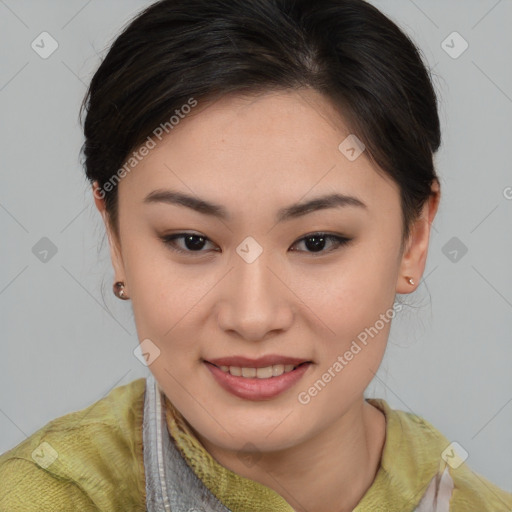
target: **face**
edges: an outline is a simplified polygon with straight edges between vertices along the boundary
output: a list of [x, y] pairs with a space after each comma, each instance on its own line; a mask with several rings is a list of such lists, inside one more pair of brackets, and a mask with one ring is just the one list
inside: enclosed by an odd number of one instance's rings
[[[333, 428], [355, 407], [360, 407], [364, 392], [382, 360], [394, 311], [395, 294], [413, 291], [404, 276], [414, 276], [417, 283], [424, 269], [429, 222], [420, 223], [404, 253], [400, 253], [402, 225], [399, 187], [371, 164], [365, 153], [351, 160], [338, 148], [350, 133], [328, 100], [311, 90], [275, 92], [249, 97], [229, 96], [185, 118], [118, 184], [120, 240], [110, 237], [116, 280], [123, 280], [132, 303], [139, 340], [145, 342], [150, 355], [150, 368], [163, 391], [200, 437], [223, 450], [238, 450], [249, 442], [263, 452], [285, 449], [312, 439]], [[232, 367], [274, 367], [259, 372], [266, 379], [251, 378], [258, 370], [242, 370], [246, 376], [232, 376], [209, 362], [235, 356], [252, 360], [275, 355], [274, 360], [231, 362]], [[291, 207], [336, 194], [351, 198], [304, 209]], [[171, 192], [188, 195], [196, 202], [173, 202]], [[306, 363], [279, 377], [287, 357], [290, 364]], [[216, 361], [217, 366], [229, 366], [230, 361]], [[220, 208], [207, 207], [201, 200]]]

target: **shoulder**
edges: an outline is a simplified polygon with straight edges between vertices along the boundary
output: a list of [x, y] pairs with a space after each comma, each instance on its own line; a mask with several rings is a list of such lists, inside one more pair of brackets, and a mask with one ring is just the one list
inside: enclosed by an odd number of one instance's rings
[[[482, 476], [471, 469], [466, 462], [467, 456], [463, 447], [449, 440], [435, 427], [428, 421], [420, 416], [409, 412], [393, 409], [382, 399], [367, 399], [370, 403], [383, 411], [386, 417], [386, 441], [382, 456], [382, 464], [387, 472], [401, 484], [408, 488], [421, 487], [421, 495], [426, 504], [431, 497], [438, 502], [436, 509], [430, 505], [425, 508], [418, 507], [418, 511], [426, 510], [444, 512], [494, 512], [499, 511], [508, 512], [512, 511], [512, 494], [501, 489]], [[449, 508], [443, 508], [439, 502], [441, 493], [446, 495]]]
[[16, 446], [0, 456], [0, 512], [33, 511], [84, 510], [136, 510], [144, 510], [145, 486], [142, 444], [142, 428], [145, 384], [147, 379], [140, 378], [110, 391], [105, 397], [85, 408], [54, 419]]

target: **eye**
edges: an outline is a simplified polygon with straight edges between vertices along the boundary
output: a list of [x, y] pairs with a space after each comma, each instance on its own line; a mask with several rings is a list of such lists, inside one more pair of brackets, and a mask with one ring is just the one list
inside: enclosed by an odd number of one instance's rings
[[[208, 238], [204, 237], [204, 236], [192, 233], [175, 233], [177, 234], [167, 235], [162, 237], [163, 242], [167, 245], [170, 249], [180, 253], [201, 252], [206, 252], [201, 250], [205, 245], [207, 241], [209, 242]], [[185, 249], [176, 246], [176, 240], [182, 240], [185, 246]]]
[[[291, 246], [293, 247], [300, 243], [305, 242], [306, 251], [290, 249], [295, 252], [307, 252], [324, 254], [332, 252], [341, 247], [349, 243], [352, 239], [337, 235], [329, 234], [320, 232], [310, 234], [300, 239]], [[195, 253], [208, 252], [202, 250], [207, 243], [212, 243], [208, 238], [202, 235], [191, 233], [177, 233], [161, 237], [163, 242], [172, 250], [181, 253]], [[176, 246], [178, 240], [182, 241], [185, 248]], [[324, 250], [326, 243], [329, 248]]]
[[[341, 247], [349, 243], [351, 239], [344, 237], [321, 232], [317, 233], [313, 233], [306, 236], [297, 241], [294, 245], [304, 242], [306, 247], [312, 251], [305, 251], [308, 252], [324, 254], [332, 252]], [[326, 250], [323, 250], [327, 241], [331, 242], [330, 248]]]

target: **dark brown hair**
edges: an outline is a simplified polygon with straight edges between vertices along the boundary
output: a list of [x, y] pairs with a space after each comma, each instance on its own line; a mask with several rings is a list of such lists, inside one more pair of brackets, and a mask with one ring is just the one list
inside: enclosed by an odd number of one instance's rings
[[85, 141], [82, 149], [87, 179], [101, 186], [111, 227], [118, 234], [117, 187], [103, 187], [150, 134], [192, 98], [199, 102], [230, 93], [248, 93], [282, 89], [313, 88], [330, 99], [339, 109], [347, 126], [366, 146], [366, 155], [400, 186], [403, 217], [403, 243], [408, 237], [411, 225], [432, 193], [431, 186], [437, 179], [432, 156], [440, 146], [441, 138], [436, 95], [427, 69], [416, 46], [396, 24], [365, 0], [161, 0], [139, 13], [115, 40], [92, 79], [80, 111], [80, 117], [87, 110], [84, 126]]

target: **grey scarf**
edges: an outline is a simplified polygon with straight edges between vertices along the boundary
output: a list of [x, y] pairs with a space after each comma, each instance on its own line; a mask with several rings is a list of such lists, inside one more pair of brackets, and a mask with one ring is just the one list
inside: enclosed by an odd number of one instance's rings
[[195, 474], [181, 454], [174, 441], [168, 431], [165, 416], [165, 405], [163, 395], [154, 377], [150, 375], [146, 380], [143, 428], [144, 463], [146, 478], [146, 506], [148, 512], [231, 512], [211, 492]]

